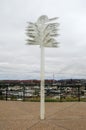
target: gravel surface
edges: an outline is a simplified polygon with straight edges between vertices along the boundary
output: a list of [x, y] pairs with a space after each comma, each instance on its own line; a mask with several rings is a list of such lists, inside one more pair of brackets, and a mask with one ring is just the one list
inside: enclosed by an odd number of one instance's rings
[[39, 112], [40, 108], [40, 103], [35, 102], [31, 102], [13, 101], [0, 101], [0, 130], [86, 130], [86, 103], [84, 102], [71, 102], [57, 103], [46, 103], [46, 116], [45, 120], [40, 120]]

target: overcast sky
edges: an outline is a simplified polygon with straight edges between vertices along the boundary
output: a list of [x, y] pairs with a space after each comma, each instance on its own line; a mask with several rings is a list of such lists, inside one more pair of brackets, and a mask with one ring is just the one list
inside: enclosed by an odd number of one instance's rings
[[57, 41], [61, 44], [59, 44], [59, 48], [46, 48], [45, 51], [45, 77], [48, 78], [54, 78], [58, 79], [65, 78], [86, 78], [86, 0], [0, 0], [0, 79], [39, 79], [40, 77], [40, 47], [38, 46], [32, 46], [26, 45], [26, 41], [24, 41], [28, 38], [26, 37], [25, 30], [28, 24], [27, 25], [27, 21], [36, 22], [37, 18], [42, 15], [46, 15], [50, 18], [54, 17], [58, 17], [60, 18], [56, 21], [60, 24], [58, 33], [61, 34], [57, 37]]

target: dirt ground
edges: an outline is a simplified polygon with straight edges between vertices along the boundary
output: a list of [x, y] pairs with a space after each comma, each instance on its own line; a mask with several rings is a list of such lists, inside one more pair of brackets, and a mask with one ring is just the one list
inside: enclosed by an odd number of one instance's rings
[[64, 102], [58, 103], [46, 103], [46, 119], [41, 121], [39, 116], [40, 104], [41, 103], [31, 102], [13, 101], [0, 101], [0, 130], [86, 130], [86, 103], [84, 102], [70, 102], [62, 103]]

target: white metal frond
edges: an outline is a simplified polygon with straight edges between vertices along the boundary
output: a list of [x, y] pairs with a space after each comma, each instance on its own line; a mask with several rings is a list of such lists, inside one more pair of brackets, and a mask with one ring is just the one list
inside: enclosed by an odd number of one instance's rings
[[56, 23], [52, 23], [52, 21], [57, 20], [57, 18], [47, 19], [49, 18], [45, 15], [44, 15], [40, 17], [39, 17], [36, 23], [29, 22], [29, 24], [27, 28], [27, 33], [26, 33], [28, 37], [27, 44], [34, 45], [42, 45], [46, 47], [54, 47], [58, 46], [55, 44], [58, 44], [55, 39], [56, 36], [57, 38], [58, 33], [57, 35], [58, 27], [59, 24], [55, 22]]

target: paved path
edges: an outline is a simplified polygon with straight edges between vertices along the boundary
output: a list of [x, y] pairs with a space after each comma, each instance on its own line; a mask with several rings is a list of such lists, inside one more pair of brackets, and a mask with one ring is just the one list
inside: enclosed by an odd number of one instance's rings
[[42, 121], [39, 118], [39, 110], [40, 104], [35, 102], [31, 102], [11, 101], [0, 101], [0, 130], [86, 130], [86, 104], [85, 102], [81, 102], [59, 103], [46, 103], [46, 119]]

